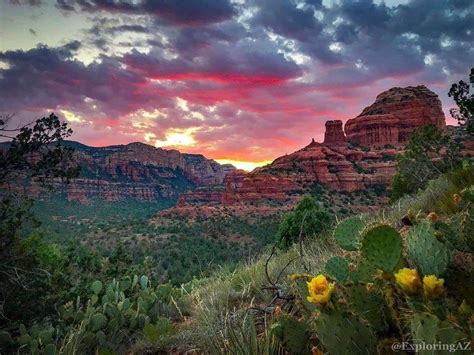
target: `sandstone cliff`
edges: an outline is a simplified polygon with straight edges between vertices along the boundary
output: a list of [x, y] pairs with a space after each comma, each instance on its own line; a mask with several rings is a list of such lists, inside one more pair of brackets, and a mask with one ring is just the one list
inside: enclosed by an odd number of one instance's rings
[[[235, 169], [232, 165], [221, 165], [214, 161], [197, 154], [183, 154], [176, 150], [168, 150], [157, 148], [141, 143], [133, 143], [126, 145], [109, 146], [97, 148], [88, 146], [75, 142], [66, 142], [66, 145], [75, 149], [75, 160], [81, 167], [81, 173], [79, 178], [71, 180], [68, 184], [64, 184], [60, 181], [55, 181], [52, 186], [56, 193], [60, 193], [70, 200], [76, 200], [84, 203], [92, 199], [115, 201], [127, 198], [149, 201], [155, 201], [161, 199], [175, 199], [183, 192], [202, 186], [222, 184], [226, 175]], [[35, 183], [22, 187], [25, 192], [35, 197], [39, 196], [47, 190]]]
[[[219, 197], [215, 190], [208, 202], [229, 205], [240, 203], [253, 203], [267, 200], [285, 204], [292, 200], [293, 196], [309, 192], [317, 185], [340, 192], [376, 190], [378, 195], [389, 188], [392, 177], [395, 173], [395, 156], [402, 151], [413, 130], [427, 124], [433, 124], [442, 129], [446, 129], [445, 120], [440, 101], [435, 93], [423, 86], [415, 87], [393, 88], [378, 95], [374, 103], [363, 110], [360, 115], [347, 121], [343, 131], [343, 123], [339, 120], [325, 122], [326, 129], [323, 143], [318, 143], [313, 140], [309, 145], [298, 151], [278, 158], [268, 165], [247, 174], [241, 171], [234, 171], [225, 178], [226, 189]], [[202, 192], [198, 195], [185, 194], [180, 201], [181, 206], [194, 201], [205, 202], [205, 196]]]
[[355, 118], [348, 120], [345, 125], [345, 131], [348, 141], [365, 146], [383, 146], [387, 144], [395, 145], [406, 143], [414, 129], [423, 125], [432, 124], [444, 130], [445, 128], [445, 119], [440, 100], [436, 94], [424, 86], [402, 88], [398, 87], [392, 88], [378, 95], [374, 103], [364, 109], [360, 115]]
[[346, 143], [346, 137], [343, 130], [343, 125], [342, 121], [338, 120], [335, 120], [331, 121], [327, 121], [325, 124], [325, 130], [324, 143], [328, 145], [333, 145], [342, 144]]

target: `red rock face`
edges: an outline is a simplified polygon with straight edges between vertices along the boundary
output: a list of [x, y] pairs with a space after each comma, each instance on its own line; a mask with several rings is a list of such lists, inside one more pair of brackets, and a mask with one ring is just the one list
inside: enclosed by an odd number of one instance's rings
[[[221, 203], [228, 205], [269, 200], [285, 203], [294, 196], [303, 193], [316, 184], [321, 184], [332, 190], [350, 192], [383, 186], [388, 189], [395, 171], [395, 155], [401, 152], [414, 129], [427, 124], [433, 124], [445, 130], [445, 120], [440, 101], [435, 93], [423, 86], [403, 88], [393, 88], [377, 96], [375, 103], [364, 109], [361, 115], [348, 121], [345, 126], [345, 135], [342, 126], [342, 121], [326, 121], [324, 143], [311, 142], [308, 146], [292, 154], [278, 158], [269, 165], [247, 174], [236, 171], [225, 178], [226, 189], [221, 198]], [[366, 147], [360, 149], [346, 142], [349, 141]], [[217, 196], [213, 195], [211, 200], [216, 202]]]
[[186, 193], [176, 206], [181, 207], [191, 204], [230, 205], [256, 203], [264, 201], [271, 201], [282, 205], [293, 204], [301, 194], [311, 190], [316, 184], [321, 184], [332, 190], [339, 192], [351, 192], [381, 186], [388, 187], [395, 172], [395, 155], [401, 151], [397, 149], [391, 149], [375, 148], [369, 151], [353, 147], [348, 144], [329, 145], [313, 142], [306, 147], [294, 153], [279, 158], [269, 165], [248, 173], [236, 170], [225, 177], [226, 188], [223, 192], [213, 194], [209, 191], [207, 195], [194, 192]]
[[401, 88], [395, 87], [378, 95], [374, 104], [365, 108], [359, 116], [353, 119], [348, 120], [345, 125], [345, 131], [348, 141], [366, 146], [383, 146], [387, 144], [396, 145], [406, 143], [414, 129], [424, 125], [431, 124], [445, 130], [445, 119], [440, 100], [437, 95], [424, 86]]
[[342, 121], [338, 120], [335, 120], [331, 121], [327, 121], [325, 124], [325, 130], [324, 143], [328, 145], [335, 145], [342, 144], [346, 143], [346, 137], [343, 130], [343, 126]]
[[[214, 161], [197, 154], [183, 154], [176, 150], [166, 150], [161, 148], [157, 148], [141, 143], [132, 143], [125, 146], [117, 146], [118, 149], [110, 152], [106, 151], [106, 155], [104, 161], [93, 160], [95, 163], [113, 178], [124, 178], [129, 179], [134, 182], [146, 182], [151, 179], [168, 178], [173, 178], [178, 169], [191, 181], [197, 185], [209, 185], [222, 183], [224, 178], [227, 173], [235, 168], [231, 166], [221, 165]], [[109, 149], [115, 147], [106, 147], [102, 149]]]
[[389, 185], [392, 176], [395, 172], [394, 157], [398, 151], [393, 149], [387, 150], [366, 151], [346, 145], [330, 146], [325, 144], [313, 143], [302, 149], [292, 154], [281, 157], [268, 166], [246, 175], [234, 190], [227, 189], [224, 199], [227, 203], [231, 201], [248, 201], [265, 198], [280, 201], [287, 199], [289, 195], [303, 192], [316, 183], [322, 184], [333, 190], [350, 192], [367, 188], [377, 185]]
[[[147, 201], [158, 201], [162, 199], [175, 199], [184, 191], [204, 186], [222, 185], [225, 175], [236, 169], [230, 165], [222, 165], [201, 155], [193, 154], [183, 154], [175, 150], [166, 150], [141, 143], [133, 143], [122, 146], [112, 146], [100, 148], [89, 147], [75, 143], [71, 143], [76, 150], [75, 155], [77, 163], [81, 166], [81, 178], [73, 179], [66, 185], [59, 181], [52, 182], [55, 191], [62, 194], [69, 200], [74, 200], [86, 203], [92, 199], [97, 199], [109, 201], [116, 201], [128, 198]], [[38, 196], [47, 190], [34, 183], [21, 188], [31, 196]]]

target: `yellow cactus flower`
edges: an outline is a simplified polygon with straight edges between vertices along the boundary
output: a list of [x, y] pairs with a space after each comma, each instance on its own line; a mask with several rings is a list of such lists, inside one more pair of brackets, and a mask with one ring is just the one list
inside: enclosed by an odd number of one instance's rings
[[421, 284], [420, 278], [418, 272], [414, 269], [402, 268], [398, 272], [394, 274], [397, 284], [408, 294], [414, 294], [417, 290]]
[[434, 275], [428, 275], [430, 276], [425, 276], [423, 279], [423, 287], [425, 296], [429, 298], [435, 298], [442, 294], [444, 289], [443, 284], [444, 286], [444, 279], [439, 279]]
[[309, 295], [306, 299], [310, 302], [318, 305], [322, 305], [327, 304], [329, 300], [334, 289], [334, 283], [329, 283], [324, 275], [319, 275], [315, 277], [309, 282], [307, 282], [308, 291]]

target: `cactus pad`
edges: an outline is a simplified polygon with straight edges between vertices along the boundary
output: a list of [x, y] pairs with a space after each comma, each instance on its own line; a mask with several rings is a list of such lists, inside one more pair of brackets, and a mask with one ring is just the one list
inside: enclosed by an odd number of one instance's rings
[[91, 284], [91, 289], [95, 295], [99, 295], [103, 287], [103, 285], [101, 281], [97, 280]]
[[[428, 313], [415, 313], [410, 323], [412, 338], [418, 341], [422, 341], [427, 344], [449, 344], [454, 346], [458, 343], [466, 340], [466, 336], [459, 330], [457, 328], [447, 321], [440, 321], [435, 315]], [[421, 350], [419, 354], [432, 354], [433, 352]], [[450, 352], [446, 351], [447, 355]], [[444, 353], [443, 351], [438, 353]]]
[[336, 241], [340, 247], [346, 250], [353, 251], [358, 250], [359, 244], [359, 234], [366, 223], [358, 217], [353, 217], [344, 220], [339, 223], [336, 227], [334, 232], [334, 236]]
[[424, 275], [435, 275], [439, 277], [444, 275], [448, 266], [450, 257], [447, 245], [437, 239], [435, 235], [435, 230], [430, 222], [426, 221], [422, 221], [411, 229], [407, 237], [408, 253], [410, 258], [420, 272]]
[[393, 228], [387, 225], [381, 225], [370, 229], [364, 233], [362, 240], [362, 251], [363, 257], [375, 266], [387, 272], [392, 272], [400, 261], [402, 245], [399, 233]]
[[365, 260], [363, 258], [357, 265], [356, 269], [353, 271], [349, 273], [349, 280], [353, 282], [358, 283], [360, 282], [365, 283], [372, 282], [377, 272], [377, 268]]
[[310, 338], [307, 325], [303, 322], [289, 315], [286, 315], [279, 318], [278, 322], [272, 326], [272, 333], [278, 338], [285, 349], [291, 354], [307, 354], [309, 351]]
[[91, 318], [90, 322], [91, 328], [93, 331], [97, 331], [105, 327], [107, 323], [107, 319], [104, 315], [100, 313], [95, 313]]
[[374, 335], [367, 324], [357, 317], [351, 314], [343, 314], [339, 312], [332, 312], [330, 313], [321, 313], [316, 320], [316, 331], [319, 339], [329, 354], [351, 355], [356, 354], [369, 354], [374, 353], [376, 341]]
[[334, 278], [339, 282], [344, 282], [348, 278], [349, 272], [349, 265], [348, 261], [344, 258], [339, 256], [331, 257], [326, 263], [325, 268], [326, 273], [330, 276]]
[[11, 336], [8, 332], [1, 330], [0, 331], [0, 350], [2, 350], [6, 349], [12, 345], [13, 343], [12, 337]]
[[385, 305], [382, 297], [374, 290], [372, 292], [368, 292], [366, 285], [351, 285], [346, 287], [346, 291], [350, 307], [356, 313], [368, 321], [374, 330], [379, 331], [383, 331], [384, 329], [383, 310]]

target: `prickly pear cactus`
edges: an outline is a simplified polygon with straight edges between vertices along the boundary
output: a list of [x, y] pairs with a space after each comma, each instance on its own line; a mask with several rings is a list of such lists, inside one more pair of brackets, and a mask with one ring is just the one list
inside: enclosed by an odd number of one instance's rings
[[386, 225], [381, 225], [370, 229], [363, 234], [362, 239], [362, 254], [364, 258], [375, 266], [386, 272], [392, 272], [400, 261], [401, 256], [402, 244], [400, 235], [393, 227]]
[[435, 234], [435, 230], [430, 222], [426, 221], [422, 221], [410, 230], [407, 240], [408, 254], [411, 260], [419, 271], [424, 275], [435, 275], [439, 277], [444, 275], [449, 264], [450, 254], [447, 245], [436, 238]]
[[368, 321], [374, 332], [383, 332], [385, 329], [384, 313], [385, 303], [383, 298], [375, 287], [371, 289], [367, 285], [361, 284], [354, 285], [351, 285], [344, 287], [348, 298], [349, 306], [353, 311], [363, 318]]
[[336, 256], [331, 258], [327, 261], [325, 266], [325, 270], [327, 274], [335, 279], [339, 282], [343, 282], [346, 281], [349, 275], [349, 263], [344, 257]]
[[371, 264], [365, 259], [361, 259], [355, 266], [354, 270], [350, 271], [349, 276], [349, 280], [355, 283], [365, 283], [372, 282], [374, 278], [378, 271], [378, 270], [375, 266]]
[[[426, 344], [445, 344], [452, 347], [463, 344], [467, 340], [467, 336], [462, 333], [459, 329], [447, 321], [440, 321], [435, 315], [425, 312], [423, 313], [415, 313], [410, 322], [411, 333], [413, 341], [422, 342]], [[454, 351], [444, 350], [439, 350], [435, 351], [431, 350], [422, 349], [418, 352], [421, 354], [450, 354]]]
[[345, 314], [335, 311], [334, 312], [322, 313], [316, 318], [315, 324], [317, 336], [329, 354], [347, 355], [364, 354], [370, 354], [374, 353], [376, 342], [375, 337], [369, 326], [361, 319], [352, 314]]
[[358, 250], [359, 246], [359, 234], [363, 227], [364, 227], [365, 223], [360, 217], [351, 217], [340, 222], [336, 227], [334, 232], [334, 236], [336, 241], [339, 245], [342, 248], [349, 251], [354, 251]]
[[284, 315], [279, 318], [277, 323], [272, 326], [272, 333], [278, 338], [285, 349], [288, 353], [297, 355], [298, 354], [307, 354], [310, 350], [310, 335], [309, 330], [305, 322], [300, 321], [293, 317], [288, 315]]

